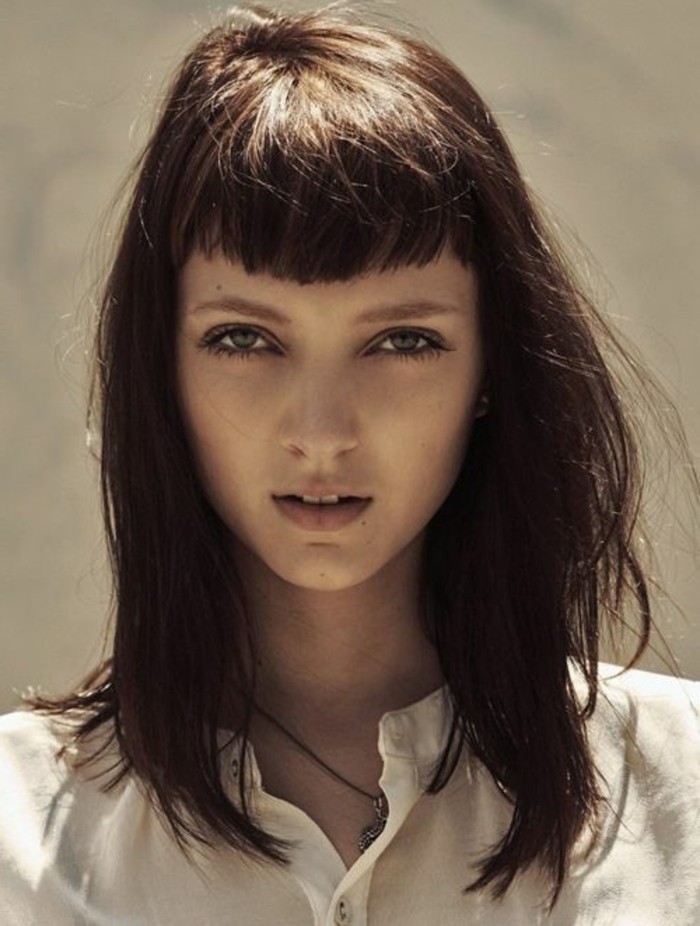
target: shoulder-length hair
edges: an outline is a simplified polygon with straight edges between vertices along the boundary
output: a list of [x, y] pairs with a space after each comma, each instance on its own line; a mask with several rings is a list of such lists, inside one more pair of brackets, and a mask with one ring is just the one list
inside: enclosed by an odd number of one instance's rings
[[[68, 698], [33, 702], [46, 710], [82, 712], [81, 737], [106, 724], [120, 746], [120, 776], [133, 771], [143, 782], [182, 846], [227, 844], [283, 863], [286, 846], [252, 821], [241, 776], [239, 800], [233, 801], [222, 785], [217, 729], [227, 682], [233, 678], [240, 735], [247, 741], [255, 680], [248, 671], [255, 642], [246, 620], [244, 587], [227, 553], [227, 531], [202, 491], [178, 406], [175, 349], [178, 271], [191, 252], [219, 250], [250, 272], [263, 271], [300, 282], [345, 280], [361, 273], [427, 263], [448, 247], [477, 270], [490, 402], [488, 414], [476, 421], [460, 474], [448, 498], [428, 525], [424, 564], [427, 631], [437, 648], [454, 707], [453, 733], [429, 789], [436, 792], [451, 778], [463, 744], [486, 768], [514, 804], [510, 827], [482, 861], [478, 879], [468, 887], [503, 895], [517, 874], [536, 862], [550, 875], [555, 900], [565, 878], [574, 844], [595, 821], [602, 794], [585, 731], [596, 701], [599, 637], [604, 625], [623, 621], [624, 600], [630, 598], [639, 622], [639, 656], [649, 637], [650, 617], [646, 579], [633, 543], [641, 481], [635, 444], [615, 381], [600, 351], [618, 349], [616, 338], [584, 295], [545, 227], [501, 131], [478, 93], [450, 61], [414, 37], [331, 11], [283, 14], [254, 6], [234, 13], [202, 37], [178, 68], [133, 177], [132, 191], [100, 307], [92, 407], [101, 428], [101, 489], [114, 581], [115, 628], [112, 657]], [[573, 690], [572, 665], [585, 679], [585, 698]]]

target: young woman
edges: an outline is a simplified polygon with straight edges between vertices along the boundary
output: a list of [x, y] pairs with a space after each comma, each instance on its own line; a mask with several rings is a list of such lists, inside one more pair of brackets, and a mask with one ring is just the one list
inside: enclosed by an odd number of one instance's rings
[[201, 39], [179, 68], [139, 164], [98, 319], [94, 396], [107, 535], [115, 578], [114, 652], [77, 691], [61, 700], [36, 700], [0, 722], [0, 921], [11, 926], [82, 924], [304, 924], [686, 924], [700, 922], [700, 747], [697, 685], [633, 670], [606, 681], [598, 667], [599, 640], [604, 630], [639, 621], [640, 655], [651, 628], [647, 583], [637, 547], [640, 469], [619, 388], [603, 357], [615, 352], [629, 374], [637, 371], [580, 289], [538, 216], [502, 133], [474, 89], [449, 61], [419, 41], [335, 12], [282, 15], [257, 7], [235, 13]]

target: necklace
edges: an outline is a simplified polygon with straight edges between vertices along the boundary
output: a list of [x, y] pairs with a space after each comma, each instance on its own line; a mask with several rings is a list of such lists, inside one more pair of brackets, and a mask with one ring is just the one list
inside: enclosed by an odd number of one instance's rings
[[353, 790], [371, 800], [374, 808], [375, 818], [374, 822], [362, 829], [358, 842], [358, 848], [362, 854], [378, 837], [384, 830], [388, 816], [388, 803], [386, 797], [381, 790], [378, 795], [374, 795], [352, 783], [331, 767], [272, 715], [255, 704], [255, 709], [287, 737], [316, 764], [327, 773]]

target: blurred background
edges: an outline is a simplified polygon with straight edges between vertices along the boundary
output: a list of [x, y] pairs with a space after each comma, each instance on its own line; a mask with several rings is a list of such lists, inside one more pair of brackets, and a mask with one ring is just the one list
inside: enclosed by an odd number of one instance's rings
[[[62, 0], [54, 5], [32, 0], [4, 0], [0, 13], [0, 186], [4, 213], [0, 229], [1, 351], [0, 355], [1, 503], [0, 711], [9, 709], [28, 686], [61, 692], [74, 683], [100, 656], [109, 600], [94, 467], [85, 443], [85, 329], [91, 315], [91, 287], [101, 267], [95, 245], [100, 220], [145, 136], [163, 80], [192, 41], [215, 20], [222, 8], [194, 0]], [[625, 336], [640, 349], [681, 412], [695, 456], [700, 446], [700, 345], [698, 223], [700, 212], [700, 4], [695, 0], [586, 0], [406, 0], [382, 5], [387, 14], [406, 19], [459, 64], [492, 106], [509, 136], [525, 173], [570, 243], [575, 235], [585, 243], [590, 284]], [[678, 490], [678, 474], [672, 472], [669, 499], [681, 518], [656, 505], [651, 533], [662, 579], [673, 598], [659, 597], [656, 618], [685, 676], [700, 678], [700, 581], [686, 499]], [[647, 655], [642, 666], [664, 672], [671, 671], [662, 653]]]

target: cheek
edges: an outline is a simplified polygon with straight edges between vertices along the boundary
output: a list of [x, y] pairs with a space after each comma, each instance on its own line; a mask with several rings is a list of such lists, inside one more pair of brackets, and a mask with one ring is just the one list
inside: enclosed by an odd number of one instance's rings
[[181, 374], [179, 403], [184, 426], [204, 489], [214, 507], [220, 510], [225, 495], [230, 496], [230, 490], [237, 485], [242, 474], [237, 471], [242, 462], [242, 451], [245, 447], [244, 435], [248, 424], [232, 406], [230, 398], [211, 376], [190, 369]]
[[462, 381], [449, 390], [424, 390], [420, 396], [414, 396], [402, 414], [391, 419], [387, 416], [384, 434], [384, 446], [395, 478], [391, 481], [398, 489], [397, 496], [411, 519], [431, 517], [450, 492], [459, 473], [467, 450], [473, 422], [473, 411], [475, 400], [473, 383]]
[[454, 456], [461, 457], [465, 452], [473, 421], [476, 389], [474, 378], [461, 375], [436, 384], [426, 383], [420, 384], [416, 389], [407, 391], [396, 401], [388, 405], [384, 416], [387, 427], [395, 427], [397, 444], [410, 439], [413, 445], [426, 452], [426, 461], [438, 467], [446, 455], [451, 461]]
[[442, 501], [453, 485], [461, 468], [467, 449], [471, 432], [472, 416], [463, 412], [437, 408], [420, 436], [419, 451], [420, 466], [417, 468], [416, 477], [423, 487], [429, 487], [430, 494]]
[[260, 401], [259, 390], [254, 389], [253, 385], [243, 377], [232, 378], [225, 361], [213, 362], [189, 358], [180, 371], [180, 399], [185, 419], [193, 432], [208, 432], [239, 428], [255, 419], [255, 404]]

